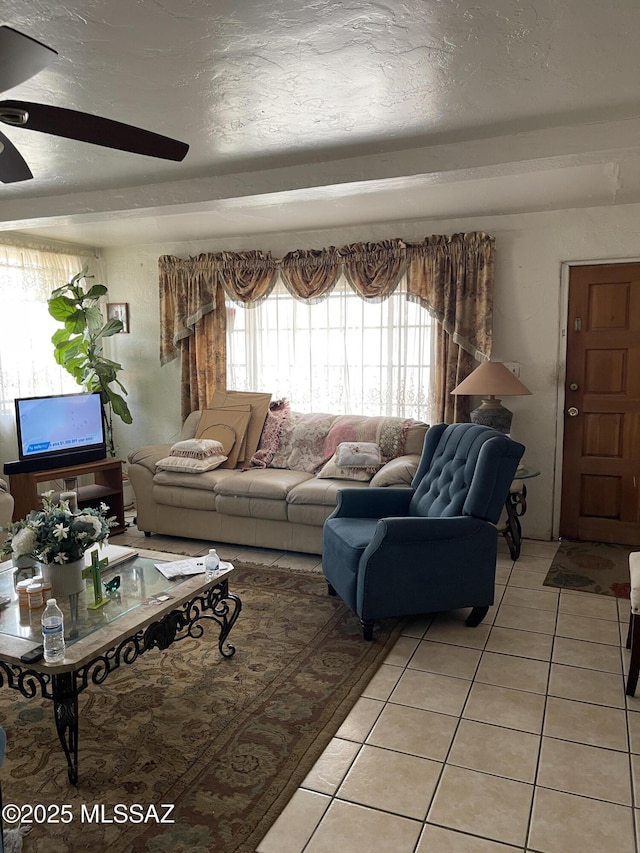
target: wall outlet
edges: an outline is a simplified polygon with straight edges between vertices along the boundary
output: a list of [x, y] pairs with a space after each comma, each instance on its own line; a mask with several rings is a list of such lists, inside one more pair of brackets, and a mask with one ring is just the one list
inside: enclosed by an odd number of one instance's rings
[[506, 368], [515, 375], [518, 379], [520, 375], [520, 363], [514, 362], [505, 362], [504, 364]]

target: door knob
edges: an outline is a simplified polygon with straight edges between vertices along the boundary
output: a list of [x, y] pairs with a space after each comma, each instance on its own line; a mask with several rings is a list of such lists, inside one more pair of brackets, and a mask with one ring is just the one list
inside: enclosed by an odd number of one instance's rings
[[579, 413], [579, 410], [575, 407], [570, 407], [567, 411], [568, 415], [572, 417], [576, 417]]

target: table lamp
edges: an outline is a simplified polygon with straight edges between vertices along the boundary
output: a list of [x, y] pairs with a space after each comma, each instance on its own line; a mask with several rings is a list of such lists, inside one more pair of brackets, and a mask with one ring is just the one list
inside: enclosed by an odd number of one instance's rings
[[513, 413], [501, 404], [501, 396], [530, 395], [531, 393], [509, 369], [502, 362], [483, 362], [450, 393], [457, 395], [477, 395], [483, 398], [481, 405], [470, 413], [472, 423], [489, 426], [505, 434], [509, 434]]

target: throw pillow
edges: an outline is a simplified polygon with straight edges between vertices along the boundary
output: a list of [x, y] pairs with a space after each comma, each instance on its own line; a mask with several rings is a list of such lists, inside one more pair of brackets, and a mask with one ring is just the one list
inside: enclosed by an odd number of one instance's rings
[[388, 463], [376, 473], [371, 481], [371, 486], [376, 487], [410, 485], [417, 470], [418, 464], [420, 459], [420, 455], [406, 455], [392, 460]]
[[343, 442], [338, 445], [336, 452], [336, 458], [337, 464], [341, 467], [350, 467], [372, 469], [373, 474], [381, 465], [381, 458], [380, 449], [377, 444], [370, 442]]
[[179, 441], [172, 446], [170, 452], [170, 456], [187, 457], [198, 459], [205, 459], [212, 456], [223, 454], [223, 446], [219, 441], [210, 439], [197, 439], [196, 438]]
[[347, 480], [366, 481], [370, 480], [372, 476], [372, 471], [364, 468], [350, 467], [342, 467], [337, 464], [337, 453], [327, 462], [317, 474], [317, 478], [343, 479]]
[[228, 458], [223, 454], [218, 454], [201, 459], [191, 457], [169, 456], [159, 460], [156, 464], [156, 470], [161, 470], [197, 474], [215, 469], [221, 465]]

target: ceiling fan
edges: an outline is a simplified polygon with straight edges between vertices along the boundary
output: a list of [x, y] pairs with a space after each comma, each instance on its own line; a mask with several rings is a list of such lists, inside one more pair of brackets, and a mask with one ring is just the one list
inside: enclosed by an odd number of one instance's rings
[[[102, 146], [169, 160], [180, 161], [184, 159], [189, 147], [186, 143], [126, 124], [74, 110], [46, 105], [15, 100], [0, 101], [0, 121], [10, 126], [29, 129]], [[55, 50], [7, 26], [0, 26], [0, 91], [4, 91], [29, 79], [43, 69], [58, 55]], [[7, 137], [0, 133], [0, 182], [9, 183], [27, 180], [33, 177], [28, 165], [17, 149]]]

